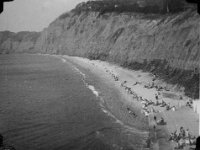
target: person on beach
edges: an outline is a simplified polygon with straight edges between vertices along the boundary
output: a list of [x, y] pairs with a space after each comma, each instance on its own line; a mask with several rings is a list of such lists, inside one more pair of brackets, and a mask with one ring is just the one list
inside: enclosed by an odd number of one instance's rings
[[165, 107], [167, 105], [165, 101], [163, 100], [162, 99], [161, 106], [161, 107]]
[[185, 132], [185, 137], [188, 138], [189, 138], [189, 130], [188, 128]]
[[161, 119], [157, 121], [157, 124], [160, 125], [165, 125], [166, 124], [163, 117], [161, 117]]
[[153, 128], [155, 132], [156, 129], [156, 123], [154, 123]]
[[159, 101], [157, 99], [156, 101], [156, 106], [160, 105], [159, 104]]
[[169, 102], [166, 106], [166, 110], [170, 110], [171, 108], [170, 103]]
[[158, 96], [159, 95], [155, 94], [155, 99], [158, 100]]
[[170, 109], [172, 109], [172, 111], [176, 111], [176, 107], [174, 106]]
[[158, 117], [154, 116], [154, 121], [157, 122], [157, 118]]
[[183, 127], [180, 127], [180, 135], [182, 138], [185, 137], [185, 131]]
[[136, 117], [136, 114], [128, 107], [127, 109], [129, 114], [134, 115], [132, 116]]
[[152, 83], [151, 87], [152, 89], [155, 85], [153, 80]]

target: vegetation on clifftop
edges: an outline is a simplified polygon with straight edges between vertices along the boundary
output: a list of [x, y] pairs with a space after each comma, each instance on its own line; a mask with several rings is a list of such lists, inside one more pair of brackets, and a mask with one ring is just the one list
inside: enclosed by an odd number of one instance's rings
[[[82, 12], [89, 12], [87, 11], [99, 12], [101, 16], [101, 14], [112, 12], [120, 13], [125, 12], [138, 12], [147, 14], [148, 13], [160, 14], [171, 13], [176, 13], [184, 10], [187, 8], [185, 0], [96, 0], [91, 1], [93, 0], [87, 2], [83, 2], [77, 5], [72, 11], [73, 12], [76, 14], [80, 14]], [[58, 18], [63, 19], [69, 16], [69, 14], [67, 13], [65, 13]]]

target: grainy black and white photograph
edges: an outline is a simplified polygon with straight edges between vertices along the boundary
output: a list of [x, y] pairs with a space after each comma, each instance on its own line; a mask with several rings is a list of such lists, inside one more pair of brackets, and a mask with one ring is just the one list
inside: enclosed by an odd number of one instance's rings
[[0, 150], [200, 150], [200, 85], [199, 81], [200, 75], [200, 0], [195, 0], [2, 0], [0, 12]]

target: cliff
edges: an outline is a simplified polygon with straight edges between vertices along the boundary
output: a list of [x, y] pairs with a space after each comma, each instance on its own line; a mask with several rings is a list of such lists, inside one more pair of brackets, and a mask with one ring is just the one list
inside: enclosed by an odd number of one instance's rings
[[26, 31], [15, 33], [8, 31], [2, 31], [4, 32], [0, 32], [0, 54], [18, 53], [29, 52], [27, 53], [33, 52], [36, 41], [40, 35], [40, 33], [36, 32], [26, 32]]
[[[2, 38], [2, 32], [0, 35], [0, 43], [1, 53], [14, 51], [19, 52], [35, 52], [55, 54], [64, 54], [85, 57], [92, 59], [99, 59], [117, 63], [120, 65], [133, 69], [141, 69], [145, 71], [149, 71], [157, 75], [168, 82], [184, 86], [186, 95], [195, 98], [199, 98], [199, 75], [200, 53], [200, 18], [196, 11], [196, 10], [191, 9], [181, 12], [163, 14], [157, 13], [137, 13], [129, 11], [111, 11], [104, 9], [103, 12], [97, 9], [93, 10], [93, 6], [84, 3], [79, 5], [73, 10], [60, 16], [45, 29], [40, 33], [31, 33], [33, 36], [24, 35], [18, 40], [9, 35], [8, 38]], [[114, 8], [118, 8], [116, 4]], [[144, 11], [143, 6], [141, 11]]]

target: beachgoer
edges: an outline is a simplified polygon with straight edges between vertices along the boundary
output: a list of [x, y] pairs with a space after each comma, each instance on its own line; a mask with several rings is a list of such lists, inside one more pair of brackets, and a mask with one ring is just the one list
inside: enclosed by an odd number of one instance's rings
[[184, 147], [185, 142], [183, 138], [181, 138], [178, 142], [178, 146], [179, 144], [178, 148], [181, 149]]
[[130, 108], [127, 108], [129, 115], [131, 112]]
[[189, 138], [185, 138], [185, 143], [186, 145], [190, 145], [190, 139]]
[[188, 128], [185, 132], [185, 137], [188, 138], [189, 138], [189, 130]]
[[197, 141], [195, 140], [197, 140], [195, 136], [191, 136], [190, 134], [189, 142], [190, 140], [190, 145], [195, 145]]
[[183, 127], [180, 127], [180, 135], [181, 137], [185, 137], [185, 131]]
[[154, 123], [153, 128], [155, 132], [156, 129], [156, 125]]
[[170, 105], [168, 104], [167, 103], [166, 110], [170, 110]]
[[155, 99], [158, 100], [158, 96], [159, 95], [155, 94]]
[[165, 118], [161, 117], [161, 123], [164, 123], [164, 119]]
[[138, 116], [129, 108], [127, 108], [129, 114], [133, 115], [134, 117]]
[[157, 124], [161, 125], [165, 125], [165, 122], [163, 117], [161, 117], [161, 119], [157, 121]]
[[189, 99], [190, 104], [194, 104], [193, 103], [192, 99]]
[[148, 115], [150, 114], [146, 111], [144, 111], [146, 117], [150, 116]]
[[174, 139], [176, 139], [178, 135], [177, 134], [177, 130], [175, 130], [173, 134], [174, 134]]
[[153, 89], [154, 85], [154, 81], [152, 81], [152, 86], [151, 86]]
[[176, 107], [174, 105], [172, 108], [172, 111], [176, 111]]
[[169, 141], [174, 140], [174, 133], [171, 133], [169, 139]]
[[154, 121], [158, 122], [157, 121], [157, 117], [155, 116], [154, 116]]
[[160, 105], [159, 104], [159, 101], [157, 99], [156, 101], [156, 106]]

